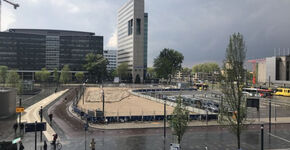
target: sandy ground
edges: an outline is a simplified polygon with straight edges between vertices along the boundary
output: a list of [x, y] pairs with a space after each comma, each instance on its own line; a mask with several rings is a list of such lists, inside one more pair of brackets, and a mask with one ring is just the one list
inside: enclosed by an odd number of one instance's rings
[[[164, 105], [150, 100], [132, 95], [127, 91], [131, 89], [125, 88], [112, 88], [106, 87], [108, 88], [104, 88], [105, 96], [105, 115], [108, 116], [122, 116], [149, 115], [163, 115], [164, 109]], [[86, 88], [85, 95], [85, 104], [83, 105], [82, 97], [78, 104], [78, 107], [82, 109], [94, 111], [97, 109], [102, 111], [101, 90], [102, 89], [93, 87], [88, 87], [90, 88]], [[170, 106], [166, 106], [167, 114], [171, 114], [172, 113], [174, 108]]]

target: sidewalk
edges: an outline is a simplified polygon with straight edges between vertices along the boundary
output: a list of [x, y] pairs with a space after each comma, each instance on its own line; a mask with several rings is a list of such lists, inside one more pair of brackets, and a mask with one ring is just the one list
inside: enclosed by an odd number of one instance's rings
[[[22, 121], [28, 123], [34, 123], [35, 121], [40, 122], [39, 109], [40, 111], [41, 105], [43, 108], [55, 100], [60, 96], [68, 90], [64, 90], [53, 94], [40, 101], [29, 107], [25, 109], [25, 111], [22, 116]], [[49, 123], [46, 124], [47, 130], [42, 133], [45, 135], [46, 139], [50, 140], [52, 139], [52, 135], [56, 133], [55, 132], [49, 124]], [[47, 122], [44, 117], [43, 118], [43, 122]]]

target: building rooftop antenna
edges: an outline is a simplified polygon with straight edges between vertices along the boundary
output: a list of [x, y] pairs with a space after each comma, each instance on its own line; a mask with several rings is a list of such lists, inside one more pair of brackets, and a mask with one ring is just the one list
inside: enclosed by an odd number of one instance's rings
[[[18, 3], [14, 3], [10, 1], [6, 0], [3, 0], [5, 2], [11, 5], [13, 5], [14, 9], [18, 9], [16, 8], [20, 6]], [[1, 0], [0, 1], [0, 31], [1, 33], [1, 29], [2, 25], [1, 27], [1, 20], [2, 22], [1, 17], [1, 12], [2, 0]]]

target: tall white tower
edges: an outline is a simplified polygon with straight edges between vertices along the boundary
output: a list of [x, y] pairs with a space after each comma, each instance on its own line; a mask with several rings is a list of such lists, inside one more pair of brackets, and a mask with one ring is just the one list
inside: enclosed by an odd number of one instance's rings
[[[127, 69], [132, 76], [133, 82], [143, 82], [146, 73], [147, 59], [147, 46], [147, 42], [148, 41], [144, 42], [144, 35], [147, 34], [147, 27], [144, 31], [144, 26], [145, 22], [144, 17], [145, 16], [144, 9], [144, 0], [130, 0], [120, 8], [118, 12], [118, 65], [124, 63], [128, 63], [129, 68]], [[147, 25], [147, 19], [146, 21], [146, 27]], [[148, 16], [146, 13], [146, 17]]]

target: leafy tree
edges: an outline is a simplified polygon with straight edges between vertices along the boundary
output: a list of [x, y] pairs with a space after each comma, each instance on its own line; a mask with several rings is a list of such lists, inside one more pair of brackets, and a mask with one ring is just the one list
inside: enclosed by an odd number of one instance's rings
[[54, 82], [58, 82], [59, 80], [59, 74], [57, 68], [55, 68], [53, 72], [53, 80]]
[[22, 92], [22, 82], [19, 75], [18, 74], [16, 70], [12, 70], [8, 72], [7, 77], [6, 83], [9, 87], [16, 88], [19, 94], [20, 93]]
[[188, 115], [189, 113], [182, 105], [181, 97], [179, 95], [176, 107], [175, 106], [174, 110], [172, 114], [172, 117], [170, 121], [170, 126], [173, 130], [173, 134], [177, 136], [177, 140], [179, 145], [185, 132], [187, 127], [188, 121]]
[[128, 80], [129, 77], [128, 72], [128, 63], [124, 62], [125, 63], [121, 63], [117, 68], [117, 72], [118, 76], [122, 79], [120, 80]]
[[113, 78], [118, 76], [117, 71], [116, 69], [110, 69], [112, 70], [108, 70], [107, 77], [108, 79], [112, 81], [113, 80], [115, 79]]
[[148, 67], [147, 70], [148, 78], [151, 79], [157, 78], [157, 75], [155, 69], [152, 67]]
[[82, 82], [82, 81], [84, 77], [84, 72], [77, 72], [75, 75], [76, 78], [78, 82]]
[[42, 68], [41, 71], [36, 72], [35, 74], [36, 80], [41, 81], [42, 83], [46, 83], [44, 82], [48, 81], [50, 74], [50, 73], [46, 68]]
[[89, 72], [90, 76], [90, 78], [95, 77], [93, 80], [100, 82], [106, 77], [107, 72], [106, 67], [108, 63], [108, 60], [102, 56], [103, 55], [90, 53], [86, 55], [86, 64], [84, 64], [84, 68]]
[[0, 83], [4, 84], [7, 77], [7, 75], [8, 67], [6, 66], [0, 66]]
[[192, 67], [192, 72], [195, 73], [201, 72], [206, 73], [210, 73], [219, 72], [220, 69], [218, 64], [217, 63], [213, 63], [209, 62], [210, 63], [206, 63], [195, 65]]
[[169, 80], [169, 84], [171, 81], [171, 76], [173, 76], [177, 71], [182, 69], [182, 67], [181, 65], [183, 61], [184, 57], [181, 53], [172, 49], [170, 49], [164, 48], [160, 53], [158, 57], [154, 59], [154, 66], [156, 73], [159, 78], [164, 78]]
[[[221, 111], [220, 111], [222, 119], [221, 118], [220, 123], [228, 125], [232, 132], [236, 135], [237, 139], [238, 149], [242, 148], [241, 147], [240, 142], [240, 138], [242, 130], [246, 127], [245, 123], [246, 119], [246, 99], [242, 92], [242, 89], [245, 84], [245, 80], [246, 70], [243, 68], [246, 55], [246, 50], [245, 43], [243, 37], [240, 33], [234, 33], [230, 38], [228, 46], [226, 50], [226, 56], [223, 67], [224, 73], [222, 77], [222, 81], [221, 85], [222, 87], [222, 91], [224, 95], [223, 104]], [[228, 113], [229, 109], [233, 111], [233, 116], [229, 116]]]
[[68, 65], [64, 65], [64, 66], [61, 71], [60, 78], [61, 79], [59, 79], [61, 83], [65, 84], [69, 82], [70, 80], [71, 82], [72, 75], [70, 71], [70, 69]]

